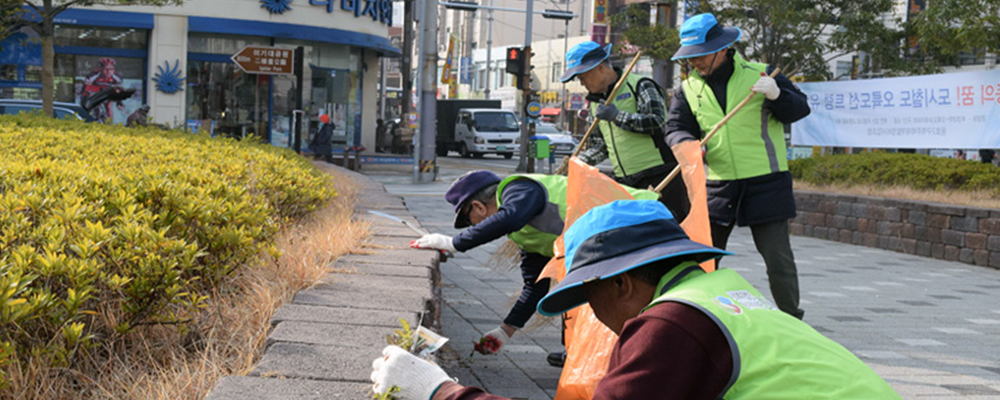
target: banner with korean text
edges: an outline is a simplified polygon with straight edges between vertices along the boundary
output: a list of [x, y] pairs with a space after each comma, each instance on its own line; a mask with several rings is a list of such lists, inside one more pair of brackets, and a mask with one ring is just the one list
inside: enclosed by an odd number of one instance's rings
[[808, 83], [799, 84], [800, 88], [807, 96], [812, 114], [792, 125], [792, 144], [798, 146], [827, 146], [881, 148], [1000, 148], [1000, 70], [977, 71], [912, 77]]

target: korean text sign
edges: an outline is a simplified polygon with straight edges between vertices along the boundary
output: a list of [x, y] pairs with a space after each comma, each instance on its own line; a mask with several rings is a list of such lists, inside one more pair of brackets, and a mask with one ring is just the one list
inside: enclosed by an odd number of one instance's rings
[[1000, 148], [1000, 69], [968, 72], [897, 78], [809, 83], [800, 84], [811, 109], [810, 115], [792, 125], [792, 144], [799, 146], [825, 146], [891, 148]]

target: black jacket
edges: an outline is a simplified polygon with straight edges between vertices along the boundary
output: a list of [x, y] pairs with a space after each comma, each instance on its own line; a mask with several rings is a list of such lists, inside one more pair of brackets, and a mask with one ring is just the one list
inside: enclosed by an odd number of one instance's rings
[[309, 146], [313, 152], [319, 155], [332, 155], [332, 138], [334, 126], [332, 123], [327, 123], [322, 126], [314, 136]]
[[[710, 219], [713, 224], [728, 225], [735, 221], [739, 226], [757, 225], [796, 217], [796, 211], [790, 172], [784, 171], [745, 179], [729, 181], [706, 181]], [[685, 140], [699, 140], [704, 133], [692, 111], [681, 84], [673, 96], [668, 115], [666, 141], [671, 147]], [[783, 123], [790, 124], [808, 115], [810, 111], [806, 96], [786, 77], [780, 73], [774, 78], [782, 94], [775, 100], [767, 101], [773, 116]], [[722, 107], [729, 112], [736, 104], [725, 105], [727, 86], [733, 71], [732, 49], [727, 55], [729, 60], [705, 80]], [[771, 73], [774, 68], [769, 66], [766, 72]]]

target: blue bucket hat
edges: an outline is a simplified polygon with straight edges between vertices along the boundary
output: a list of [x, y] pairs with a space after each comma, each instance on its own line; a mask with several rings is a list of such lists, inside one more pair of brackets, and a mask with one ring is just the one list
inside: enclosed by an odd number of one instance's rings
[[714, 53], [736, 42], [741, 37], [742, 31], [738, 28], [726, 28], [719, 24], [714, 15], [707, 13], [696, 15], [686, 20], [682, 25], [679, 33], [681, 46], [670, 60], [675, 60], [696, 57]]
[[591, 70], [609, 57], [611, 53], [612, 44], [609, 44], [603, 47], [597, 43], [592, 41], [587, 41], [574, 46], [565, 56], [566, 66], [566, 71], [560, 78], [561, 82], [567, 82], [573, 79], [577, 75]]
[[621, 200], [593, 208], [582, 216], [566, 231], [564, 238], [566, 249], [565, 263], [567, 267], [566, 276], [537, 305], [538, 313], [548, 316], [558, 315], [587, 302], [584, 284], [609, 278], [654, 262], [669, 259], [700, 262], [721, 257], [732, 253], [692, 241], [678, 224], [669, 210], [656, 200]]
[[493, 184], [499, 183], [501, 180], [496, 174], [488, 170], [476, 170], [470, 171], [457, 178], [448, 189], [445, 194], [445, 198], [454, 208], [456, 214], [454, 222], [454, 228], [459, 229], [472, 225], [466, 216], [460, 213], [467, 200], [483, 189]]

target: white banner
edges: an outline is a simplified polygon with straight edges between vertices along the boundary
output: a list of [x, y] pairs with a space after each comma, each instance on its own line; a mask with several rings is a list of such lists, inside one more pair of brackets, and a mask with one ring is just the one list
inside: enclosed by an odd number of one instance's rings
[[808, 83], [799, 84], [800, 88], [807, 96], [812, 114], [792, 125], [792, 144], [799, 146], [822, 146], [888, 148], [1000, 148], [1000, 69], [957, 73], [897, 78]]

